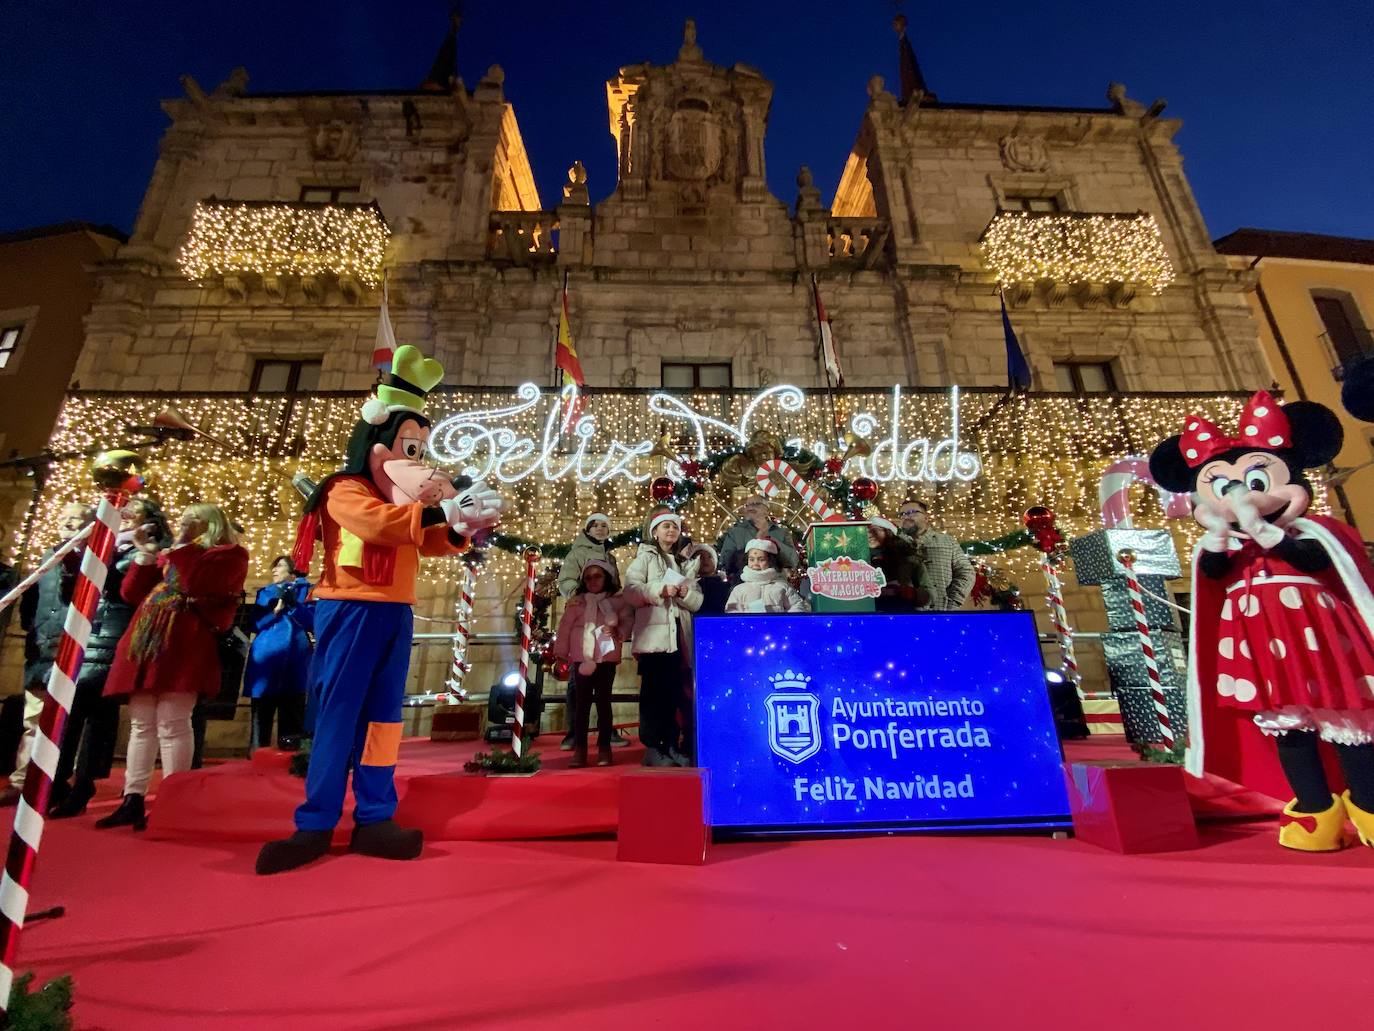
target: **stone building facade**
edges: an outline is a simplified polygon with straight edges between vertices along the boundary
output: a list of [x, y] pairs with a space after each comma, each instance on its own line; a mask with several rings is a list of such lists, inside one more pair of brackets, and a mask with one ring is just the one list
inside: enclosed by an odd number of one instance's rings
[[[874, 77], [842, 180], [828, 208], [804, 167], [791, 204], [768, 191], [765, 143], [772, 86], [760, 70], [708, 62], [689, 23], [678, 59], [667, 66], [629, 65], [606, 83], [609, 125], [619, 155], [615, 190], [595, 205], [581, 163], [574, 163], [557, 204], [541, 202], [498, 66], [470, 92], [251, 94], [242, 71], [209, 94], [186, 78], [183, 97], [163, 104], [171, 120], [132, 238], [102, 269], [74, 387], [139, 395], [326, 390], [367, 390], [384, 268], [397, 340], [416, 344], [445, 364], [448, 384], [499, 390], [527, 381], [550, 385], [561, 287], [567, 282], [573, 335], [590, 388], [613, 392], [685, 383], [751, 389], [782, 383], [824, 388], [811, 279], [827, 306], [850, 388], [1002, 388], [1008, 382], [1000, 294], [1028, 355], [1036, 391], [1248, 391], [1272, 381], [1247, 299], [1254, 273], [1229, 265], [1213, 248], [1172, 139], [1181, 125], [1113, 88], [1101, 109], [1058, 109], [946, 103], [918, 90], [899, 101]], [[286, 225], [314, 219], [326, 208], [385, 225], [386, 247], [362, 262], [357, 240], [338, 243], [335, 265], [301, 264], [280, 241], [222, 239], [217, 259], [188, 262], [188, 246], [204, 213], [230, 220], [264, 212]], [[1106, 629], [1096, 592], [1069, 591], [1070, 618], [1083, 630]], [[586, 492], [567, 502], [539, 501], [569, 536]], [[448, 658], [436, 653], [416, 663], [418, 684], [441, 686]], [[421, 611], [451, 613], [452, 590], [426, 591]], [[494, 610], [503, 614], [502, 585], [490, 584]]]
[[379, 294], [349, 277], [229, 274], [188, 283], [176, 265], [197, 204], [211, 198], [288, 206], [311, 197], [377, 204], [391, 231], [385, 261], [398, 337], [438, 354], [455, 382], [492, 385], [550, 381], [558, 287], [568, 274], [574, 335], [591, 386], [657, 386], [663, 362], [728, 362], [733, 385], [822, 384], [809, 279], [817, 276], [852, 385], [999, 385], [1006, 381], [996, 282], [979, 241], [998, 209], [1025, 211], [1028, 220], [1090, 213], [1154, 216], [1174, 272], [1157, 295], [1130, 282], [1129, 266], [1113, 281], [1008, 283], [1007, 298], [1040, 389], [1056, 388], [1055, 362], [1105, 364], [1116, 389], [1244, 389], [1270, 381], [1245, 297], [1246, 275], [1215, 254], [1172, 139], [1181, 124], [1131, 100], [1118, 86], [1102, 109], [1003, 108], [939, 102], [919, 94], [900, 104], [875, 77], [842, 183], [828, 209], [803, 168], [792, 206], [769, 194], [764, 143], [772, 86], [758, 70], [707, 62], [692, 30], [673, 65], [625, 67], [607, 84], [608, 112], [620, 159], [615, 191], [595, 206], [580, 166], [574, 165], [560, 205], [542, 208], [498, 67], [469, 94], [249, 94], [241, 73], [208, 95], [187, 78], [184, 97], [163, 104], [172, 121], [131, 240], [104, 270], [76, 380], [85, 389], [145, 390], [250, 389], [256, 360], [319, 360], [321, 389], [365, 389]]

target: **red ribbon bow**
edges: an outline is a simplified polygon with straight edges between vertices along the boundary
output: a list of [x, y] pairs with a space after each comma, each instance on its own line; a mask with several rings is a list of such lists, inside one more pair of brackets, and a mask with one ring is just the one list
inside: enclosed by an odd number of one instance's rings
[[1196, 468], [1221, 453], [1236, 448], [1253, 448], [1259, 450], [1292, 447], [1291, 424], [1280, 406], [1267, 391], [1256, 391], [1241, 414], [1238, 436], [1228, 437], [1214, 424], [1199, 415], [1189, 415], [1179, 442], [1179, 449], [1189, 468]]
[[1281, 816], [1279, 822], [1280, 828], [1290, 824], [1297, 824], [1310, 834], [1315, 834], [1318, 827], [1318, 822], [1315, 815], [1305, 816], [1301, 816], [1291, 815], [1285, 812]]

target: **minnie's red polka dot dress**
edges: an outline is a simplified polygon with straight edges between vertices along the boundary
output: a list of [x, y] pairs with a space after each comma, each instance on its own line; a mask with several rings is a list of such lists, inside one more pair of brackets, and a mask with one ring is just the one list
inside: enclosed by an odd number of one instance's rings
[[[1344, 726], [1374, 732], [1374, 645], [1335, 568], [1315, 574], [1304, 573], [1251, 541], [1232, 554], [1232, 572], [1224, 583], [1225, 594], [1217, 636], [1218, 658], [1216, 688], [1220, 705], [1269, 714], [1289, 714], [1289, 728], [1326, 729], [1336, 714], [1349, 713], [1351, 718], [1335, 720]], [[1268, 730], [1285, 726], [1280, 722], [1269, 727], [1264, 716], [1255, 721]], [[1314, 715], [1316, 719], [1301, 720], [1302, 713]], [[1336, 733], [1336, 741], [1352, 735]]]

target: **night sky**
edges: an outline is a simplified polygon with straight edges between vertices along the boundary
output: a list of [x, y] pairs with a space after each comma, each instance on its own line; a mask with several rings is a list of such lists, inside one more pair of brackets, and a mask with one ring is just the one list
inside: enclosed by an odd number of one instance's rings
[[[1121, 80], [1137, 100], [1169, 99], [1167, 115], [1185, 120], [1178, 142], [1212, 236], [1244, 225], [1374, 238], [1374, 118], [1374, 26], [1367, 0], [1232, 4], [1172, 0], [1126, 5], [1067, 0], [909, 3], [902, 5], [928, 84], [944, 101], [1103, 107], [1108, 81]], [[433, 0], [388, 4], [370, 2], [98, 3], [91, 0], [9, 0], [0, 7], [0, 139], [3, 143], [0, 231], [73, 219], [131, 228], [166, 122], [158, 100], [180, 94], [178, 75], [189, 72], [210, 92], [238, 64], [249, 69], [251, 91], [382, 89], [418, 85], [446, 31], [449, 3]], [[606, 113], [604, 82], [622, 65], [675, 59], [684, 17], [694, 17], [707, 60], [755, 66], [775, 84], [766, 153], [771, 190], [791, 206], [798, 165], [809, 164], [828, 204], [864, 111], [867, 79], [877, 72], [896, 90], [896, 47], [889, 1], [786, 3], [731, 0], [527, 3], [468, 0], [460, 43], [460, 73], [470, 90], [491, 63], [501, 63], [545, 207], [557, 204], [567, 168], [575, 158], [584, 161], [594, 202], [614, 187], [615, 159]]]

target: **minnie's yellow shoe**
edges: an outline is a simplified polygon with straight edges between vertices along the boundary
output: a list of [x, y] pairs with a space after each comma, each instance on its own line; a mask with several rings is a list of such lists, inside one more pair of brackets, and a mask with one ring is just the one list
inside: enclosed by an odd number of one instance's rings
[[1351, 802], [1350, 791], [1346, 789], [1341, 798], [1347, 810], [1349, 818], [1354, 825], [1360, 840], [1366, 846], [1374, 847], [1374, 813], [1362, 809]]
[[[1295, 810], [1296, 798], [1284, 807], [1279, 825], [1279, 842], [1283, 847], [1310, 852], [1325, 852], [1341, 850], [1354, 842], [1346, 828], [1346, 806], [1342, 797], [1333, 795], [1331, 808], [1319, 813], [1303, 813]], [[1374, 832], [1374, 816], [1365, 815], [1370, 821], [1370, 829]]]

